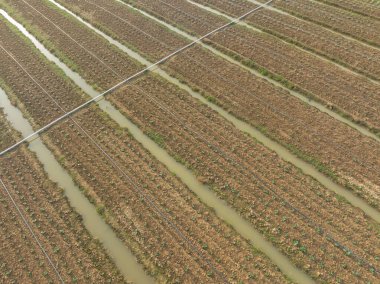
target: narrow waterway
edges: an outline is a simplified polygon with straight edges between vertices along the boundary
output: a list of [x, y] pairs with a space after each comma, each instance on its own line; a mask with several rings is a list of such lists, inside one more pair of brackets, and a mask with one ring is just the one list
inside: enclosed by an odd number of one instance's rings
[[[163, 164], [186, 184], [201, 200], [205, 204], [215, 210], [217, 216], [233, 227], [236, 231], [251, 242], [253, 246], [268, 256], [274, 264], [276, 264], [282, 272], [297, 283], [313, 283], [313, 281], [306, 273], [294, 266], [292, 262], [268, 241], [233, 209], [222, 200], [217, 197], [215, 193], [206, 186], [199, 182], [192, 172], [183, 165], [179, 163], [164, 150], [147, 136], [135, 125], [124, 116], [105, 99], [97, 102], [100, 108], [122, 127], [128, 129], [135, 139], [141, 143], [153, 156]], [[32, 35], [27, 31], [19, 28], [20, 24], [16, 22], [16, 26], [29, 38], [33, 41], [38, 49], [47, 57], [55, 62], [58, 61], [57, 64], [65, 73], [69, 77], [79, 86], [92, 97], [97, 96], [99, 93], [95, 90], [78, 74], [69, 69], [68, 67], [52, 54]], [[175, 79], [170, 77], [171, 81]]]
[[[204, 43], [200, 43], [203, 47], [209, 50], [215, 54], [236, 65], [248, 71], [256, 76], [261, 78], [286, 91], [291, 95], [306, 103], [311, 106], [316, 108], [320, 111], [327, 114], [337, 120], [344, 123], [354, 129], [358, 131], [364, 135], [373, 139], [380, 142], [380, 138], [366, 128], [353, 122], [352, 121], [341, 116], [335, 112], [331, 110], [322, 104], [310, 99], [295, 91], [286, 88], [280, 83], [268, 77], [264, 76], [258, 72], [246, 66], [240, 62], [230, 57], [216, 49]], [[147, 17], [157, 22], [171, 30], [192, 41], [197, 38], [161, 20], [150, 14], [120, 0], [116, 0], [116, 1], [125, 5]]]
[[[316, 108], [320, 111], [325, 113], [337, 120], [342, 122], [366, 136], [380, 142], [380, 138], [363, 126], [356, 124], [331, 110], [322, 104], [308, 98], [297, 92], [286, 88], [278, 82], [265, 76], [254, 70], [235, 60], [223, 53], [208, 45], [203, 43], [199, 43], [205, 48], [228, 61], [250, 72], [256, 76], [268, 81], [277, 87], [284, 89], [290, 94], [311, 106]], [[135, 59], [145, 66], [151, 65], [152, 63], [141, 55], [127, 47], [90, 24], [60, 4], [53, 0], [48, 0], [70, 14], [97, 33], [105, 38], [112, 44], [116, 46], [131, 57]], [[135, 7], [120, 0], [115, 0], [120, 3], [163, 25], [169, 29], [192, 41], [196, 40], [196, 37], [189, 34]], [[164, 71], [158, 68], [153, 71], [157, 73], [172, 83], [185, 85], [174, 79]]]
[[[68, 172], [58, 163], [52, 153], [43, 143], [40, 138], [35, 138], [28, 146], [31, 151], [35, 153], [38, 159], [43, 166], [50, 180], [57, 183], [63, 190], [71, 205], [74, 209], [83, 219], [83, 223], [94, 239], [99, 240], [107, 252], [127, 281], [131, 281], [143, 284], [154, 283], [153, 279], [146, 275], [142, 267], [131, 252], [116, 235], [110, 226], [108, 226], [97, 212], [93, 204], [91, 204], [81, 191], [78, 186], [76, 186]], [[7, 119], [15, 129], [21, 133], [25, 137], [34, 131], [28, 120], [24, 118], [20, 110], [11, 104], [5, 92], [0, 87], [0, 108], [3, 108], [5, 114]]]
[[[380, 85], [379, 82], [371, 78], [366, 77], [366, 76], [348, 68], [348, 67], [329, 59], [321, 55], [303, 48], [294, 44], [290, 43], [285, 40], [278, 37], [277, 39], [285, 44], [290, 45], [294, 48], [306, 53], [310, 54], [312, 56], [316, 57], [321, 60], [337, 67], [344, 71], [356, 76], [363, 78], [377, 85]], [[198, 7], [216, 15], [221, 16], [225, 18], [229, 21], [233, 20], [234, 18], [220, 11], [210, 7], [189, 0], [186, 1]], [[255, 27], [251, 24], [248, 24], [244, 22], [240, 22], [237, 24], [257, 32], [266, 33], [266, 32], [260, 29]], [[269, 35], [275, 37], [274, 35], [267, 33]], [[271, 7], [268, 5], [264, 7]]]
[[[298, 16], [291, 14], [291, 13], [284, 10], [280, 7], [275, 7], [275, 5], [265, 7], [268, 9], [296, 19], [299, 20], [313, 24], [317, 25], [323, 29], [343, 37], [352, 41], [354, 41], [362, 45], [364, 45], [370, 48], [374, 48], [375, 49], [380, 50], [380, 48], [376, 46], [369, 44], [354, 37], [350, 35], [339, 32], [331, 28], [326, 27], [318, 24], [310, 20], [304, 19]], [[245, 0], [247, 1], [257, 5], [261, 5], [263, 4], [256, 0]]]
[[[177, 79], [172, 77], [163, 70], [158, 68], [154, 71], [164, 78], [187, 92], [200, 101], [219, 113], [222, 116], [229, 121], [233, 123], [236, 128], [248, 134], [253, 137], [278, 154], [282, 159], [291, 163], [302, 170], [306, 174], [314, 178], [327, 188], [332, 191], [345, 198], [352, 205], [361, 209], [366, 214], [380, 224], [380, 212], [372, 207], [365, 201], [344, 187], [336, 183], [319, 171], [312, 165], [299, 158], [283, 146], [267, 137], [254, 127], [243, 121], [238, 119], [220, 107], [208, 101], [208, 100], [198, 93], [193, 91], [190, 87], [182, 83]], [[142, 63], [148, 65], [153, 64], [140, 55], [133, 57], [136, 52], [132, 51], [127, 47], [86, 22], [81, 18], [53, 0], [48, 0], [69, 13], [82, 22], [85, 22], [87, 26], [94, 30], [105, 38], [111, 43], [118, 47], [123, 51], [127, 52], [128, 54]], [[145, 15], [162, 23], [163, 22], [140, 10], [118, 0], [119, 2], [124, 4], [138, 12], [140, 12]], [[230, 61], [234, 61], [234, 60], [210, 47], [203, 44], [202, 45], [211, 50], [220, 56]], [[176, 32], [178, 29], [167, 24], [163, 24], [167, 27]], [[194, 40], [190, 35], [186, 35], [189, 39]], [[244, 68], [249, 69], [248, 67], [242, 66]], [[182, 30], [181, 34], [185, 34]], [[234, 62], [235, 63], [241, 65], [240, 63]], [[251, 69], [250, 71], [254, 73]]]

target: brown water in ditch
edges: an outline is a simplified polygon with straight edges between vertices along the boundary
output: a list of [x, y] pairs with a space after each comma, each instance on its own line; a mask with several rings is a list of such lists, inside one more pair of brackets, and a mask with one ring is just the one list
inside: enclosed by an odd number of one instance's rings
[[[179, 163], [164, 150], [148, 137], [135, 125], [110, 104], [106, 99], [98, 101], [98, 106], [123, 128], [127, 128], [134, 138], [138, 141], [156, 158], [162, 163], [172, 172], [176, 174], [201, 200], [204, 203], [215, 210], [217, 216], [229, 224], [240, 234], [251, 242], [253, 246], [268, 256], [279, 268], [286, 275], [297, 283], [313, 283], [313, 280], [305, 273], [293, 265], [293, 263], [268, 241], [234, 210], [223, 201], [216, 196], [209, 188], [198, 181], [191, 171]], [[92, 97], [97, 96], [99, 93], [92, 88], [81, 76], [71, 70], [45, 48], [30, 34], [24, 30], [24, 34], [35, 42], [40, 44], [35, 44], [43, 54], [55, 62], [65, 73], [69, 77], [88, 94]], [[105, 37], [112, 43], [116, 42], [101, 32], [96, 31]], [[178, 82], [169, 76], [171, 82], [175, 83]], [[132, 56], [136, 59], [143, 59], [141, 56]], [[71, 13], [75, 17], [83, 22], [79, 17]], [[134, 54], [129, 49], [128, 54]], [[144, 59], [144, 63], [149, 62]], [[123, 51], [127, 50], [124, 46]], [[57, 4], [64, 9], [61, 5]]]
[[[328, 189], [345, 198], [352, 205], [361, 209], [366, 214], [372, 218], [380, 224], [380, 212], [372, 207], [365, 201], [344, 187], [334, 182], [328, 177], [320, 172], [312, 165], [299, 158], [283, 146], [267, 137], [251, 125], [238, 119], [220, 107], [210, 102], [201, 95], [182, 83], [177, 79], [172, 77], [164, 71], [156, 68], [155, 72], [168, 81], [187, 91], [191, 95], [217, 112], [226, 119], [234, 124], [236, 128], [248, 134], [279, 155], [284, 160], [291, 163], [302, 170], [306, 174], [314, 178]], [[111, 43], [144, 65], [149, 65], [153, 64], [134, 51], [107, 35], [67, 9], [53, 0], [48, 0], [62, 9], [66, 11], [97, 33], [101, 35]], [[315, 102], [310, 101], [301, 95], [293, 91], [289, 91], [290, 94], [302, 100], [306, 101], [313, 106], [356, 129], [364, 134], [380, 141], [378, 137], [364, 128], [356, 125], [321, 105]], [[143, 11], [121, 1], [117, 0], [119, 2], [162, 24], [171, 30], [180, 34], [190, 40], [194, 40], [194, 37], [150, 15]], [[251, 72], [255, 75], [263, 78], [263, 76], [257, 72], [252, 70], [222, 53], [204, 44], [201, 45], [210, 50], [219, 56]], [[270, 80], [275, 86], [280, 86], [278, 82]]]
[[[43, 166], [50, 180], [57, 183], [63, 190], [71, 205], [78, 214], [82, 217], [84, 225], [94, 239], [98, 239], [126, 280], [136, 283], [147, 284], [154, 283], [153, 279], [147, 275], [132, 253], [116, 235], [112, 229], [102, 218], [97, 212], [95, 206], [91, 204], [74, 182], [69, 174], [56, 160], [54, 156], [51, 152], [43, 143], [39, 137], [29, 143], [29, 149], [36, 154], [37, 158]], [[34, 132], [33, 128], [23, 116], [20, 110], [11, 104], [5, 92], [0, 87], [0, 108], [3, 109], [7, 119], [16, 130], [20, 132], [24, 138]]]

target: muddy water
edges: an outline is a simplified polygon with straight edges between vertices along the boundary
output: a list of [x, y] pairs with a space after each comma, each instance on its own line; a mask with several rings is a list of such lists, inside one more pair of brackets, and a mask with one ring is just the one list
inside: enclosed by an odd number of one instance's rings
[[[350, 35], [341, 33], [332, 29], [328, 28], [318, 24], [315, 24], [316, 25], [323, 29], [333, 33], [339, 35], [352, 41], [354, 41], [362, 45], [375, 49], [380, 50], [380, 48], [369, 44], [363, 41], [357, 39]], [[302, 21], [314, 24], [312, 21], [310, 20], [303, 19], [288, 12], [287, 12], [280, 7], [278, 8], [273, 5], [267, 5], [266, 8], [273, 11], [277, 12]], [[254, 0], [245, 0], [247, 1], [257, 5], [261, 5], [263, 4], [258, 1]]]
[[[232, 17], [224, 14], [205, 5], [199, 4], [201, 3], [194, 2], [190, 0], [185, 0], [189, 3], [198, 7], [205, 10], [223, 17], [224, 18], [229, 19], [227, 20], [232, 21], [236, 19]], [[257, 32], [263, 33], [263, 31], [248, 24], [242, 21], [239, 21], [237, 24], [253, 30]], [[121, 0], [116, 0], [119, 1], [123, 1]], [[266, 5], [269, 6], [270, 4]], [[259, 12], [260, 10], [256, 11]], [[263, 4], [262, 2], [261, 5]], [[262, 9], [264, 9], [263, 7]]]
[[[380, 223], [380, 212], [369, 205], [363, 200], [342, 186], [334, 182], [329, 178], [320, 172], [313, 166], [293, 154], [283, 146], [272, 140], [250, 125], [238, 119], [220, 107], [210, 102], [201, 95], [171, 76], [161, 69], [158, 69], [154, 71], [167, 80], [183, 89], [202, 102], [217, 112], [226, 119], [234, 124], [237, 129], [247, 133], [262, 143], [268, 148], [277, 153], [282, 159], [291, 163], [302, 170], [306, 174], [314, 178], [327, 188], [332, 191], [343, 197], [351, 204], [361, 209], [366, 214], [375, 220], [375, 221]], [[170, 29], [183, 35], [189, 39], [194, 40], [194, 37], [191, 36], [166, 23], [159, 20], [143, 11], [142, 11], [118, 0], [117, 1], [124, 4], [148, 17], [161, 23]], [[263, 78], [260, 74], [237, 62], [218, 51], [206, 45], [202, 44], [202, 45], [218, 55], [238, 65]], [[318, 108], [320, 107], [325, 108], [314, 102], [310, 102], [303, 96], [294, 92], [291, 92], [292, 94]], [[332, 112], [330, 116], [337, 116], [338, 120], [345, 121], [340, 116]], [[368, 135], [374, 135], [364, 128]], [[122, 50], [129, 49], [124, 45]], [[351, 125], [351, 121], [347, 121], [347, 124]], [[144, 59], [144, 63], [150, 63]], [[276, 85], [280, 85], [276, 82], [272, 82]], [[375, 137], [379, 142], [379, 138], [375, 136]], [[121, 45], [119, 41], [117, 46]], [[325, 112], [331, 112], [328, 110]]]
[[[366, 76], [348, 68], [344, 66], [325, 57], [311, 51], [305, 49], [296, 45], [290, 43], [282, 39], [279, 38], [277, 39], [285, 44], [290, 45], [294, 48], [299, 50], [305, 53], [307, 53], [323, 61], [333, 65], [353, 75], [358, 76], [367, 80], [379, 86], [380, 82], [367, 77]], [[210, 7], [199, 4], [190, 0], [186, 0], [190, 3], [201, 8], [214, 14], [217, 15], [224, 17], [230, 21], [234, 19], [234, 18], [227, 15], [226, 14], [219, 11]], [[238, 24], [254, 31], [264, 33], [264, 31], [258, 28], [256, 28], [252, 25], [251, 24], [247, 24], [244, 22], [239, 22]], [[268, 5], [264, 7], [270, 7], [272, 6]]]
[[136, 52], [133, 51], [122, 44], [115, 40], [114, 39], [93, 26], [71, 11], [65, 8], [65, 7], [53, 0], [47, 0], [54, 4], [61, 9], [68, 13], [74, 17], [89, 28], [106, 39], [112, 44], [116, 46], [131, 57], [137, 60], [137, 61], [145, 66], [152, 65], [152, 63], [147, 60]]
[[[264, 76], [258, 72], [244, 65], [238, 61], [233, 59], [230, 57], [206, 44], [200, 43], [203, 47], [211, 51], [215, 54], [240, 67], [250, 72], [256, 76], [261, 78], [270, 82], [277, 87], [281, 88], [285, 90], [290, 94], [311, 106], [315, 107], [320, 111], [325, 113], [337, 120], [344, 123], [354, 129], [358, 131], [364, 135], [373, 139], [380, 142], [380, 137], [377, 136], [364, 127], [358, 125], [334, 112], [323, 105], [304, 96], [299, 93], [285, 88], [278, 82], [269, 78]], [[165, 22], [147, 13], [121, 1], [122, 0], [115, 0], [124, 4], [146, 16], [158, 22], [166, 27], [171, 30], [183, 36], [192, 41], [196, 39], [195, 37]]]
[[[169, 155], [165, 150], [160, 147], [148, 137], [135, 125], [125, 117], [107, 101], [105, 99], [98, 102], [101, 109], [107, 113], [123, 128], [127, 128], [134, 138], [138, 141], [151, 153], [172, 172], [176, 174], [204, 203], [213, 208], [218, 216], [227, 223], [234, 227], [237, 232], [247, 239], [259, 250], [268, 256], [279, 268], [286, 275], [298, 283], [313, 283], [312, 279], [302, 271], [293, 265], [290, 261], [269, 242], [265, 240], [261, 234], [253, 228], [251, 224], [245, 220], [223, 201], [218, 198], [210, 189], [199, 182], [192, 172]], [[75, 73], [56, 58], [54, 62], [59, 61], [58, 65], [73, 81], [79, 85], [92, 97], [99, 94], [81, 78], [79, 74]], [[41, 52], [53, 60], [55, 56], [47, 50], [31, 35], [25, 30], [26, 35], [39, 45], [37, 46]]]
[[[39, 137], [29, 143], [29, 149], [36, 154], [37, 158], [43, 166], [49, 177], [52, 181], [57, 183], [63, 190], [71, 205], [74, 209], [83, 219], [83, 223], [92, 236], [100, 241], [113, 261], [124, 276], [126, 280], [141, 284], [150, 283], [154, 283], [153, 279], [146, 275], [143, 269], [131, 252], [116, 235], [112, 229], [104, 221], [97, 212], [95, 207], [88, 200], [74, 183], [71, 177], [61, 165], [56, 160], [54, 156], [46, 146], [42, 142]], [[8, 120], [14, 128], [20, 132], [25, 137], [34, 132], [33, 128], [23, 116], [20, 110], [12, 105], [4, 91], [0, 87], [0, 108], [3, 108]]]
[[[380, 137], [377, 136], [364, 127], [360, 126], [332, 111], [323, 105], [319, 103], [307, 98], [299, 93], [285, 88], [279, 83], [257, 72], [217, 50], [205, 44], [201, 43], [201, 45], [215, 54], [225, 59], [234, 64], [238, 65], [256, 76], [268, 81], [272, 83], [272, 84], [285, 90], [293, 96], [327, 114], [337, 120], [342, 122], [355, 129], [364, 135], [380, 142]], [[70, 14], [97, 33], [102, 36], [114, 45], [147, 67], [153, 63], [149, 61], [136, 52], [130, 49], [93, 26], [72, 12], [53, 0], [48, 0]], [[147, 17], [156, 21], [173, 31], [192, 41], [196, 40], [196, 37], [192, 36], [181, 30], [163, 21], [158, 19], [151, 15], [120, 0], [116, 0], [116, 1], [125, 5]], [[158, 73], [170, 82], [177, 84], [177, 83], [171, 76], [167, 76], [165, 72], [157, 68], [154, 72]], [[249, 28], [254, 29], [250, 25]], [[195, 3], [193, 4], [200, 5]]]

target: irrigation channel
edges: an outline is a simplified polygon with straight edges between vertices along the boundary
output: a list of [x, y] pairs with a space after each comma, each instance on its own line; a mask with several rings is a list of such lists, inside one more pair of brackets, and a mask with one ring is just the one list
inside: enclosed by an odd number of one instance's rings
[[[107, 252], [121, 272], [127, 281], [132, 281], [136, 283], [154, 283], [152, 279], [147, 275], [132, 253], [116, 235], [112, 229], [105, 222], [97, 212], [95, 207], [89, 201], [75, 184], [69, 174], [56, 160], [54, 156], [39, 137], [29, 142], [28, 148], [35, 153], [38, 159], [44, 167], [49, 179], [58, 184], [63, 190], [71, 205], [74, 209], [83, 219], [83, 223], [92, 236], [100, 241]], [[25, 137], [34, 131], [28, 120], [24, 118], [20, 110], [16, 107], [12, 105], [4, 90], [0, 89], [0, 108], [3, 108], [5, 114], [7, 119], [15, 129], [21, 133]]]
[[[379, 46], [372, 45], [366, 42], [356, 38], [350, 35], [337, 31], [332, 28], [327, 27], [314, 22], [313, 20], [303, 18], [296, 14], [293, 14], [287, 11], [280, 7], [270, 6], [266, 6], [268, 9], [296, 19], [315, 24], [324, 29], [344, 37], [348, 39], [356, 42], [366, 46], [372, 48], [380, 50]], [[260, 5], [263, 4], [256, 0], [245, 0], [247, 1], [257, 5]], [[321, 2], [318, 3], [321, 4]]]
[[[200, 42], [201, 45], [215, 54], [240, 67], [250, 72], [256, 76], [268, 81], [277, 87], [287, 91], [291, 95], [297, 98], [311, 106], [316, 108], [320, 111], [327, 114], [337, 120], [345, 124], [358, 131], [364, 135], [373, 139], [380, 143], [380, 137], [376, 135], [364, 127], [355, 123], [348, 119], [343, 117], [322, 104], [306, 97], [299, 93], [290, 89], [286, 88], [280, 83], [270, 78], [265, 76], [241, 63], [209, 45]], [[168, 23], [159, 19], [152, 15], [120, 0], [115, 0], [118, 2], [127, 6], [132, 9], [153, 20], [154, 20], [169, 29], [188, 39], [193, 41], [195, 37], [176, 27], [175, 27]], [[108, 41], [115, 41], [111, 37]], [[120, 43], [116, 42], [115, 45], [120, 45]], [[54, 3], [54, 0], [48, 0]], [[269, 9], [270, 6], [264, 6]], [[123, 49], [124, 46], [121, 46], [120, 49]], [[61, 6], [61, 5], [57, 3], [55, 4]], [[252, 29], [254, 27], [248, 26]], [[138, 57], [142, 57], [141, 56], [137, 54]]]
[[[260, 77], [287, 91], [292, 95], [296, 97], [306, 103], [318, 109], [323, 112], [328, 114], [335, 119], [344, 123], [360, 132], [365, 135], [380, 142], [380, 137], [376, 135], [370, 131], [365, 127], [350, 120], [333, 111], [321, 104], [312, 99], [306, 97], [285, 87], [277, 82], [273, 80], [269, 77], [265, 77], [256, 72], [250, 72]], [[374, 83], [379, 85], [379, 82], [375, 81], [372, 79], [368, 78], [361, 74], [358, 74], [353, 71], [330, 60], [292, 44], [292, 47], [296, 48], [303, 52], [309, 53], [311, 55], [336, 66], [337, 67], [356, 76], [359, 76]], [[189, 3], [199, 7], [200, 8], [216, 14], [227, 19], [231, 18], [219, 12], [212, 9], [189, 0], [187, 0]], [[231, 62], [236, 64], [245, 69], [249, 71], [252, 71], [252, 69], [247, 67], [239, 62], [235, 60], [231, 58], [224, 58]], [[257, 29], [251, 25], [240, 22], [239, 21], [238, 25], [242, 24], [250, 29], [263, 33], [264, 31]], [[142, 11], [137, 8], [125, 3], [121, 0], [117, 0], [117, 1], [137, 10], [138, 10], [145, 15], [150, 16], [154, 20], [154, 16], [149, 15]], [[170, 30], [170, 24], [161, 21], [161, 24], [166, 25]], [[212, 48], [208, 48], [215, 53], [218, 53], [218, 51]], [[271, 5], [267, 5], [263, 8], [270, 9]], [[282, 42], [289, 45], [289, 43], [281, 39]], [[186, 38], [186, 32], [180, 31], [185, 36]], [[187, 14], [191, 17], [195, 18], [197, 17]], [[223, 57], [224, 54], [221, 55], [219, 51], [219, 55]], [[205, 48], [210, 47], [206, 45]]]
[[[284, 43], [290, 45], [295, 48], [311, 55], [318, 58], [323, 61], [328, 62], [326, 63], [332, 64], [341, 69], [356, 76], [358, 76], [366, 79], [370, 81], [375, 84], [380, 85], [380, 82], [376, 80], [369, 78], [366, 76], [348, 68], [342, 65], [314, 52], [301, 47], [294, 44], [290, 43], [284, 39], [278, 38], [280, 40]], [[229, 20], [233, 19], [234, 18], [214, 8], [197, 3], [190, 0], [186, 1], [190, 3], [213, 14], [223, 17]], [[257, 31], [255, 32], [265, 33], [272, 36], [274, 35], [272, 35], [259, 28], [254, 27], [252, 24], [243, 22], [239, 22], [238, 24], [252, 30]]]
[[[268, 256], [274, 264], [278, 266], [281, 271], [294, 281], [298, 283], [314, 283], [312, 279], [305, 273], [293, 265], [291, 261], [269, 242], [233, 209], [222, 200], [217, 197], [208, 187], [204, 185], [194, 176], [192, 172], [183, 165], [179, 163], [163, 149], [147, 136], [135, 125], [124, 116], [105, 99], [96, 101], [100, 108], [122, 127], [127, 129], [133, 136], [138, 141], [158, 160], [177, 176], [197, 195], [204, 204], [214, 209], [218, 217], [230, 225], [242, 236], [250, 241], [255, 248], [261, 251]], [[5, 12], [0, 10], [0, 12], [26, 36], [31, 40], [41, 53], [60, 67], [67, 76], [71, 79], [89, 95], [93, 97], [100, 94], [90, 86], [81, 76], [70, 69], [49, 51], [32, 35], [20, 24], [12, 18]], [[170, 82], [177, 83], [174, 79], [169, 76]]]
[[[226, 119], [232, 123], [239, 130], [248, 134], [259, 141], [268, 148], [275, 152], [284, 160], [291, 163], [302, 170], [306, 174], [311, 176], [327, 188], [332, 191], [345, 198], [348, 202], [357, 207], [377, 222], [380, 223], [380, 212], [372, 207], [359, 197], [342, 186], [334, 182], [310, 164], [299, 158], [283, 146], [267, 137], [254, 127], [243, 121], [238, 119], [220, 107], [210, 102], [200, 94], [194, 91], [188, 86], [182, 83], [177, 79], [172, 77], [167, 73], [158, 67], [154, 71], [168, 81], [176, 85], [190, 94], [201, 102], [217, 112]], [[149, 61], [140, 55], [119, 42], [115, 40], [63, 6], [53, 0], [49, 0], [96, 32], [101, 35], [111, 43], [132, 57], [136, 59], [141, 63], [145, 65], [152, 65]], [[227, 56], [214, 50], [218, 55], [241, 66], [242, 64], [236, 62]], [[177, 32], [177, 29], [167, 24], [164, 25]], [[146, 15], [147, 14], [134, 7], [132, 8]], [[201, 44], [209, 49], [214, 49], [204, 44]], [[186, 34], [189, 39], [194, 40], [194, 38]], [[155, 17], [149, 15], [150, 19]], [[130, 7], [130, 5], [120, 2]], [[373, 134], [368, 131], [368, 134], [375, 135]], [[244, 66], [244, 68], [249, 68]]]

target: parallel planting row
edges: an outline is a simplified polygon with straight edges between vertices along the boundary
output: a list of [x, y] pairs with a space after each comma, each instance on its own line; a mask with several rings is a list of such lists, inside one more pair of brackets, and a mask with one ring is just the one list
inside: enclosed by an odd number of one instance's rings
[[[332, 267], [332, 263], [339, 258], [344, 259], [348, 256], [325, 237], [329, 234], [366, 259], [377, 259], [365, 254], [371, 251], [372, 244], [377, 242], [378, 236], [367, 243], [368, 249], [361, 250], [366, 246], [367, 238], [373, 233], [369, 232], [360, 237], [357, 233], [362, 230], [354, 220], [359, 212], [343, 202], [312, 180], [306, 177], [290, 165], [283, 162], [276, 156], [235, 129], [205, 107], [200, 105], [183, 92], [157, 79], [146, 78], [109, 98], [115, 104], [147, 133], [154, 133], [162, 146], [196, 173], [200, 180], [212, 187], [220, 197], [226, 200], [288, 255], [292, 260], [316, 278], [327, 281], [329, 270], [337, 278], [344, 279], [346, 272], [340, 271], [341, 267]], [[348, 216], [343, 224], [337, 216]], [[367, 223], [366, 228], [372, 227], [371, 222], [362, 220]], [[324, 262], [324, 270], [318, 266]], [[286, 220], [292, 220], [291, 225]], [[319, 250], [323, 247], [323, 253]], [[376, 229], [372, 232], [377, 234]]]
[[[73, 118], [76, 122], [69, 120], [55, 126], [42, 137], [60, 162], [71, 174], [90, 200], [97, 206], [99, 213], [103, 215], [119, 236], [131, 249], [150, 274], [161, 282], [193, 282], [204, 283], [212, 281], [222, 282], [226, 281], [235, 282], [256, 279], [261, 282], [286, 282], [284, 277], [268, 259], [252, 248], [250, 244], [229, 227], [220, 221], [213, 212], [202, 204], [184, 185], [142, 148], [126, 130], [119, 127], [97, 108], [93, 106], [77, 113]], [[74, 105], [79, 105], [86, 97], [58, 72], [19, 35], [10, 29], [3, 20], [0, 28], [1, 38], [8, 39], [2, 43], [7, 50], [11, 50], [14, 57], [19, 59], [25, 69], [38, 83], [47, 82], [56, 87], [48, 92], [53, 98], [63, 104], [69, 102]], [[35, 84], [7, 53], [1, 51], [0, 60], [5, 67], [0, 70], [1, 84], [22, 109], [24, 113], [38, 127], [62, 112], [54, 110], [55, 105]], [[103, 155], [99, 146], [112, 158], [112, 162]], [[103, 43], [96, 40], [96, 46], [102, 51]], [[102, 74], [100, 65], [94, 72]], [[116, 54], [109, 59], [116, 63]], [[78, 129], [77, 122], [83, 129]]]
[[361, 14], [362, 15], [372, 17], [378, 20], [380, 20], [380, 9], [379, 2], [375, 0], [360, 0], [362, 1], [356, 0], [318, 0], [321, 2], [334, 6], [347, 10], [352, 12]]
[[[379, 33], [380, 23], [378, 20], [369, 18], [361, 15], [355, 14], [351, 12], [315, 1], [306, 1], [301, 0], [289, 1], [275, 0], [273, 6], [293, 14], [299, 17], [319, 24], [336, 31], [350, 36], [359, 40], [380, 48], [380, 31]], [[258, 0], [258, 2], [266, 2], [263, 0]]]
[[[65, 282], [96, 283], [124, 282], [123, 278], [98, 242], [91, 237], [84, 227], [79, 216], [75, 213], [65, 197], [61, 189], [50, 181], [41, 165], [36, 158], [26, 147], [22, 146], [16, 150], [0, 158], [0, 178], [9, 191], [37, 237], [59, 272]], [[48, 261], [30, 232], [27, 228], [3, 187], [0, 183], [0, 213], [1, 217], [0, 236], [1, 247], [0, 252], [0, 283], [14, 283], [14, 278], [20, 283], [42, 283], [59, 282], [58, 278]], [[21, 139], [6, 121], [4, 113], [0, 111], [0, 148], [3, 149]]]
[[[370, 203], [378, 208], [380, 197], [380, 167], [378, 158], [380, 151], [377, 142], [307, 105], [265, 81], [234, 65], [204, 49], [197, 47], [178, 55], [163, 66], [164, 69], [188, 83], [210, 100], [219, 104], [237, 116], [245, 120], [287, 146], [308, 161], [314, 164], [321, 170], [344, 185], [353, 189]], [[111, 2], [96, 0], [96, 6], [76, 1], [68, 1], [62, 2], [97, 26], [104, 27], [104, 31], [125, 44], [131, 46], [153, 60], [170, 52], [170, 44], [175, 42], [180, 46], [179, 40], [184, 46], [188, 41], [162, 28], [153, 21], [148, 22], [142, 15], [132, 11], [124, 5]], [[50, 40], [57, 49], [66, 50], [66, 47], [53, 38], [53, 32], [50, 32]], [[42, 20], [38, 27], [48, 33], [50, 28]], [[57, 21], [61, 15], [52, 9], [49, 17], [57, 17]], [[145, 28], [145, 34], [135, 28], [143, 24]], [[84, 77], [91, 82], [97, 82], [97, 77]], [[103, 6], [108, 12], [98, 8]], [[152, 46], [157, 48], [151, 53]], [[67, 46], [71, 41], [67, 37]], [[123, 40], [126, 34], [128, 41]], [[82, 64], [83, 69], [88, 68]], [[68, 57], [70, 52], [65, 52]], [[91, 18], [85, 16], [91, 14]], [[84, 40], [80, 41], [85, 44]]]
[[[259, 12], [247, 17], [245, 21], [253, 26], [279, 37], [298, 46], [314, 52], [334, 61], [338, 62], [344, 66], [375, 79], [380, 80], [380, 49], [372, 48], [357, 41], [348, 39], [348, 38], [320, 26], [286, 14], [265, 8]], [[231, 16], [236, 17], [258, 6], [248, 1], [234, 2], [226, 0], [194, 0], [194, 2], [211, 7]]]
[[[372, 249], [379, 241], [377, 227], [360, 212], [337, 197], [290, 165], [282, 161], [275, 155], [264, 147], [238, 131], [234, 127], [176, 87], [155, 76], [147, 76], [108, 98], [160, 145], [165, 148], [174, 156], [193, 170], [201, 181], [209, 185], [224, 199], [232, 205], [297, 264], [315, 278], [321, 281], [343, 280], [348, 282], [377, 280], [378, 252]], [[78, 117], [88, 130], [101, 132], [97, 138], [104, 143], [120, 164], [126, 165], [130, 159], [119, 149], [124, 149], [122, 143], [118, 143], [118, 136], [113, 134], [115, 125], [94, 116], [89, 112]], [[90, 145], [84, 145], [74, 150], [70, 142], [65, 142], [61, 150], [65, 157], [72, 162], [73, 168], [85, 178], [88, 174], [92, 177], [90, 185], [101, 184], [101, 189], [107, 181], [98, 179], [99, 168], [96, 156], [83, 154]], [[133, 172], [141, 185], [147, 182], [147, 189], [160, 184], [158, 179], [151, 180], [139, 176], [140, 171], [149, 172], [147, 167], [135, 165], [139, 159], [131, 159], [129, 171]], [[92, 189], [102, 198], [103, 194], [111, 197], [105, 205], [106, 209], [115, 207], [115, 196], [122, 194], [114, 192], [123, 186], [115, 177], [115, 187], [103, 191]], [[182, 213], [166, 200], [170, 197], [166, 196], [162, 198], [165, 207], [172, 206], [169, 211], [176, 221], [182, 220]], [[45, 15], [57, 22], [60, 14], [39, 4]], [[78, 146], [73, 125], [66, 134], [67, 140]], [[65, 49], [71, 39], [67, 38], [67, 44], [59, 47], [61, 55], [68, 56]], [[71, 25], [73, 32], [76, 28], [75, 20], [67, 20], [66, 26]], [[86, 70], [86, 65], [73, 60], [80, 70]], [[96, 45], [102, 48], [104, 41], [99, 38]], [[98, 76], [85, 79], [98, 82]], [[59, 135], [62, 131], [54, 130], [52, 135]], [[131, 157], [135, 157], [129, 149], [125, 149]], [[211, 245], [201, 248], [209, 252]], [[194, 49], [194, 55], [203, 51]], [[175, 188], [164, 192], [169, 195]], [[104, 90], [108, 84], [98, 86]], [[161, 200], [159, 193], [156, 189], [157, 198]], [[91, 130], [98, 125], [100, 130]], [[55, 37], [65, 37], [56, 33]], [[128, 206], [138, 206], [133, 202]], [[53, 32], [50, 41], [54, 42]], [[109, 61], [117, 57], [116, 53]], [[347, 219], [340, 221], [343, 215]], [[78, 57], [83, 52], [78, 51]], [[203, 234], [201, 239], [207, 238]], [[126, 192], [122, 191], [124, 197]]]
[[[380, 115], [376, 107], [379, 103], [380, 97], [380, 87], [366, 79], [343, 70], [334, 64], [326, 62], [310, 54], [296, 48], [292, 45], [284, 42], [273, 36], [239, 26], [234, 26], [221, 33], [216, 34], [210, 37], [210, 44], [250, 66], [259, 70], [264, 74], [271, 73], [273, 78], [281, 82], [290, 88], [296, 89], [324, 103], [337, 111], [349, 116], [357, 122], [365, 124], [373, 130], [380, 130]], [[141, 8], [167, 21], [199, 36], [204, 34], [216, 27], [228, 22], [228, 20], [215, 15], [184, 0], [179, 1], [175, 0], [155, 1], [140, 0], [136, 1], [125, 1]]]

